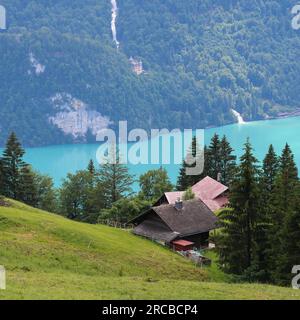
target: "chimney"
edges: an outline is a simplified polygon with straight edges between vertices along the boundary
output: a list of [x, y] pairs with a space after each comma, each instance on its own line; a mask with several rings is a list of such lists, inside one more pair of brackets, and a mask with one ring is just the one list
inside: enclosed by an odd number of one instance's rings
[[220, 173], [218, 173], [217, 177], [217, 181], [220, 182], [221, 182], [222, 178], [222, 174]]
[[178, 198], [175, 203], [175, 209], [179, 211], [183, 209], [183, 201], [179, 198]]

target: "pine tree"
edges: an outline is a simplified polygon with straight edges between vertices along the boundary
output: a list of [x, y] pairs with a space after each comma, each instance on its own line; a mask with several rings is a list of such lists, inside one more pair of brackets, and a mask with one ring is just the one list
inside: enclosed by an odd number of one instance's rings
[[284, 149], [280, 158], [279, 165], [279, 171], [275, 183], [271, 198], [271, 220], [272, 224], [270, 229], [269, 238], [269, 244], [270, 248], [269, 257], [269, 264], [271, 271], [273, 283], [274, 282], [280, 283], [280, 279], [282, 279], [284, 273], [282, 268], [285, 263], [286, 255], [284, 245], [286, 237], [286, 233], [284, 231], [284, 227], [290, 217], [294, 216], [296, 208], [295, 203], [298, 195], [297, 190], [299, 182], [298, 177], [298, 171], [295, 163], [293, 154], [288, 144], [287, 144]]
[[208, 148], [209, 165], [208, 171], [208, 175], [212, 178], [216, 180], [218, 179], [218, 176], [221, 172], [221, 143], [218, 135], [216, 133], [212, 138], [210, 144]]
[[96, 171], [93, 160], [91, 159], [88, 165], [88, 170], [92, 176], [95, 176]]
[[272, 145], [270, 145], [268, 152], [263, 161], [263, 165], [260, 178], [260, 214], [262, 218], [258, 228], [257, 241], [257, 267], [260, 271], [260, 278], [256, 279], [262, 282], [269, 282], [271, 278], [270, 268], [271, 269], [269, 256], [271, 248], [271, 243], [270, 245], [269, 239], [271, 231], [272, 221], [272, 214], [271, 216], [272, 208], [271, 198], [275, 187], [275, 182], [278, 171], [279, 160], [276, 154]]
[[183, 162], [182, 166], [180, 170], [176, 188], [179, 191], [186, 190], [190, 187], [199, 182], [203, 177], [203, 173], [201, 173], [197, 175], [188, 175], [187, 170], [188, 168], [192, 168], [196, 165], [190, 164], [193, 161], [190, 159], [197, 159], [195, 160], [199, 162], [204, 160], [202, 158], [202, 153], [196, 137], [193, 137], [192, 143], [187, 153], [186, 159]]
[[209, 169], [211, 166], [210, 156], [209, 151], [207, 146], [204, 146], [204, 169], [199, 180], [201, 180], [209, 175]]
[[287, 143], [281, 155], [279, 168], [280, 172], [280, 176], [277, 182], [277, 186], [280, 191], [280, 194], [282, 203], [282, 207], [287, 208], [294, 200], [294, 194], [295, 188], [298, 182], [298, 170], [294, 160], [294, 156], [288, 144]]
[[112, 205], [112, 204], [124, 197], [126, 195], [132, 194], [132, 185], [134, 182], [134, 178], [129, 174], [128, 167], [122, 164], [121, 165], [119, 152], [117, 149], [112, 155], [113, 158], [101, 165], [100, 169], [97, 173], [99, 181], [102, 190], [106, 199], [106, 205], [109, 209]]
[[275, 152], [273, 145], [270, 145], [268, 152], [264, 160], [263, 161], [262, 176], [262, 180], [263, 186], [267, 192], [273, 192], [275, 184], [275, 180], [278, 172], [279, 160]]
[[283, 222], [286, 212], [293, 208], [293, 205], [295, 201], [295, 193], [298, 182], [298, 172], [291, 149], [290, 149], [289, 145], [286, 145], [279, 160], [278, 174], [277, 174], [273, 189], [271, 203], [272, 201], [273, 213], [272, 219], [278, 223], [279, 225]]
[[0, 157], [0, 195], [3, 195], [4, 193], [4, 171], [2, 159]]
[[231, 209], [226, 210], [220, 214], [221, 220], [224, 227], [224, 231], [219, 241], [220, 260], [222, 264], [225, 264], [227, 271], [242, 275], [251, 267], [255, 261], [256, 247], [257, 224], [259, 221], [259, 195], [258, 180], [259, 170], [257, 164], [257, 159], [254, 157], [251, 144], [248, 139], [244, 149], [244, 154], [240, 159], [240, 164], [237, 169], [237, 173], [232, 183], [232, 187], [230, 195], [230, 205]]
[[186, 174], [186, 171], [187, 165], [185, 161], [184, 160], [181, 169], [180, 167], [179, 175], [177, 180], [177, 184], [176, 188], [179, 192], [180, 191], [187, 189], [191, 185], [191, 181], [190, 177]]
[[34, 173], [29, 165], [26, 166], [25, 166], [21, 169], [20, 182], [20, 193], [18, 199], [19, 200], [25, 203], [34, 207], [36, 207], [38, 203], [38, 191]]
[[300, 257], [300, 200], [299, 202], [300, 194], [300, 189], [298, 185], [297, 192], [298, 197], [294, 200], [295, 208], [286, 215], [283, 227], [282, 234], [282, 250], [281, 254], [278, 258], [277, 270], [277, 274], [276, 282], [280, 284], [289, 286], [291, 282], [291, 270], [295, 265], [299, 265]]
[[231, 182], [234, 176], [235, 171], [236, 167], [236, 156], [232, 154], [234, 150], [233, 150], [225, 136], [221, 139], [220, 146], [220, 153], [219, 151], [220, 157], [220, 165], [217, 167], [221, 167], [219, 172], [221, 176], [221, 183], [228, 186]]
[[21, 180], [22, 170], [26, 165], [23, 159], [25, 152], [17, 138], [15, 133], [11, 133], [7, 141], [5, 149], [3, 153], [2, 164], [2, 169], [4, 173], [3, 178], [3, 194], [8, 197], [14, 199], [18, 200], [20, 196], [22, 191]]

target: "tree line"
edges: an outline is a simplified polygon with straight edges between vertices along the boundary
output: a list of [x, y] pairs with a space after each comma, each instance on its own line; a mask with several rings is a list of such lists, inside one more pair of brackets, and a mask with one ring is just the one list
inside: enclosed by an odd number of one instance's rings
[[[0, 195], [23, 202], [29, 205], [51, 212], [58, 213], [70, 219], [90, 223], [95, 223], [107, 219], [123, 223], [127, 222], [144, 210], [148, 209], [165, 191], [172, 191], [174, 187], [171, 183], [166, 170], [162, 168], [158, 170], [152, 170], [140, 176], [138, 180], [128, 172], [128, 167], [120, 163], [118, 153], [114, 164], [107, 162], [97, 168], [92, 160], [89, 163], [88, 167], [73, 174], [69, 173], [59, 189], [55, 188], [51, 177], [46, 176], [34, 171], [32, 167], [23, 160], [25, 152], [17, 138], [16, 134], [12, 132], [7, 141], [6, 146], [0, 161]], [[135, 182], [139, 183], [140, 192], [134, 194], [132, 186]]]
[[52, 178], [34, 171], [30, 165], [24, 162], [23, 157], [25, 152], [17, 138], [14, 132], [12, 133], [7, 140], [6, 147], [0, 160], [0, 194], [9, 198], [21, 201], [29, 205], [49, 211], [54, 212], [56, 211], [56, 202], [57, 194], [53, 184]]
[[290, 146], [286, 145], [279, 157], [271, 144], [261, 166], [254, 155], [251, 144], [248, 140], [244, 147], [244, 151], [230, 185], [230, 203], [229, 208], [224, 210], [220, 213], [221, 231], [217, 237], [217, 245], [220, 257], [220, 263], [227, 272], [235, 274], [248, 281], [255, 281], [285, 285], [291, 285], [291, 269], [300, 262], [300, 187], [298, 172]]
[[[187, 176], [186, 170], [189, 166], [184, 160], [177, 183], [177, 190], [189, 190], [188, 194], [192, 199], [191, 187], [201, 179], [207, 175], [229, 186], [229, 206], [218, 213], [220, 220], [220, 228], [215, 239], [219, 256], [219, 264], [227, 272], [235, 275], [242, 280], [263, 282], [284, 285], [290, 285], [292, 267], [300, 264], [300, 185], [298, 175], [298, 171], [291, 148], [287, 143], [279, 157], [271, 144], [261, 166], [254, 155], [252, 146], [249, 139], [244, 146], [244, 153], [237, 162], [237, 157], [233, 154], [233, 150], [225, 136], [221, 140], [218, 135], [214, 135], [209, 146], [205, 147], [204, 151], [205, 157], [204, 172], [198, 176]], [[197, 156], [197, 142], [194, 138], [192, 146], [188, 152], [188, 156]]]
[[[229, 185], [234, 175], [236, 168], [236, 161], [237, 157], [233, 154], [234, 151], [226, 137], [221, 138], [216, 133], [212, 138], [209, 146], [205, 146], [203, 151], [197, 142], [196, 137], [193, 138], [192, 143], [187, 153], [186, 159], [184, 161], [180, 170], [176, 188], [179, 191], [183, 191], [188, 189], [207, 176], [219, 181], [225, 185]], [[187, 169], [192, 167], [196, 164], [190, 164], [189, 157], [198, 161], [204, 161], [203, 166], [203, 171], [198, 175], [188, 175]]]

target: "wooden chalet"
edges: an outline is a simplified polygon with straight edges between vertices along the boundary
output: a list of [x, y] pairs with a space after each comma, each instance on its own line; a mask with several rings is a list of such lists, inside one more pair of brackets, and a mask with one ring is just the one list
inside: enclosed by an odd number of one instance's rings
[[208, 246], [209, 232], [217, 228], [218, 219], [214, 214], [207, 206], [204, 202], [198, 199], [194, 199], [186, 202], [178, 201], [173, 204], [169, 204], [153, 207], [130, 222], [131, 224], [135, 225], [133, 230], [134, 234], [156, 241], [168, 246], [177, 248], [187, 246], [189, 249], [192, 246], [196, 248], [200, 248]]

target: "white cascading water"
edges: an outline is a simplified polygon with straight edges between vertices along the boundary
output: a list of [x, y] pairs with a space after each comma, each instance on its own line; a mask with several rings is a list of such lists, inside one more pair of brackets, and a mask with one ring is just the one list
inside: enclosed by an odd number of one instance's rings
[[116, 22], [118, 14], [118, 11], [117, 0], [111, 0], [112, 8], [112, 15], [111, 26], [113, 38], [113, 40], [115, 43], [117, 47], [118, 50], [120, 44], [117, 38], [117, 33]]
[[236, 118], [239, 124], [244, 124], [246, 123], [240, 113], [233, 109], [231, 110], [232, 112]]

